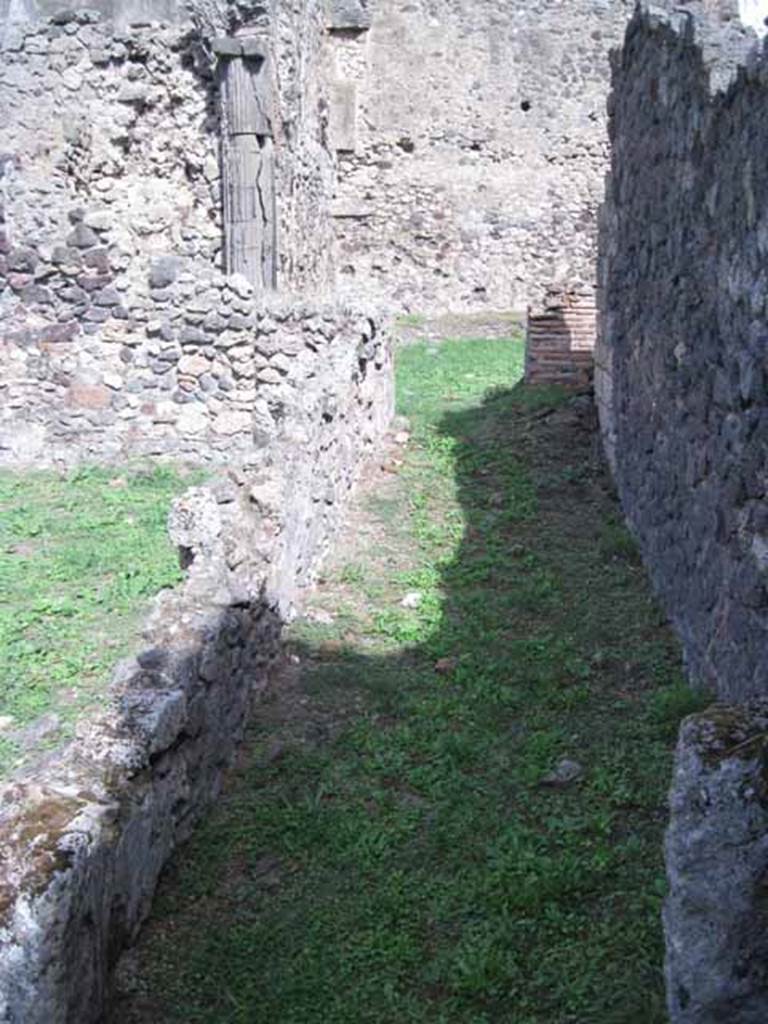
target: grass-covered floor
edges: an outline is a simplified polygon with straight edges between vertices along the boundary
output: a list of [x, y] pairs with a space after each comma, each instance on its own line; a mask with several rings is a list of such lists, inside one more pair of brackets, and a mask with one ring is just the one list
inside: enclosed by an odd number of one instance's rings
[[102, 699], [115, 660], [132, 646], [150, 596], [180, 580], [177, 556], [167, 537], [166, 518], [172, 497], [184, 489], [184, 481], [171, 469], [154, 469], [146, 472], [87, 469], [68, 474], [0, 472], [0, 775], [49, 746], [66, 739], [78, 717]]
[[[520, 387], [521, 343], [496, 341], [415, 345], [398, 353], [399, 405], [412, 423], [413, 438], [361, 502], [304, 620], [291, 627], [292, 660], [254, 724], [247, 753], [222, 802], [171, 867], [146, 936], [122, 969], [114, 1021], [225, 1024], [649, 1024], [664, 1021], [659, 910], [664, 888], [661, 843], [675, 723], [693, 700], [681, 681], [678, 651], [653, 601], [599, 461], [588, 400]], [[579, 763], [582, 777], [562, 786], [541, 784], [564, 757]]]

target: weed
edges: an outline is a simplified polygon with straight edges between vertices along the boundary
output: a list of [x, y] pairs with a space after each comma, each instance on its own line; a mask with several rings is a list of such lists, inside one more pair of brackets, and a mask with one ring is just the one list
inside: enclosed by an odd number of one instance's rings
[[601, 529], [599, 543], [599, 549], [602, 556], [605, 560], [622, 559], [639, 564], [640, 557], [636, 542], [624, 523], [616, 517], [611, 517], [601, 524]]
[[365, 571], [364, 567], [357, 563], [347, 563], [341, 569], [339, 573], [339, 579], [342, 583], [353, 586], [362, 584], [365, 579]]
[[704, 692], [696, 692], [682, 681], [678, 681], [676, 684], [659, 689], [653, 693], [650, 703], [650, 713], [653, 721], [663, 728], [670, 737], [676, 735], [681, 719], [689, 715], [704, 710], [713, 700], [712, 694]]

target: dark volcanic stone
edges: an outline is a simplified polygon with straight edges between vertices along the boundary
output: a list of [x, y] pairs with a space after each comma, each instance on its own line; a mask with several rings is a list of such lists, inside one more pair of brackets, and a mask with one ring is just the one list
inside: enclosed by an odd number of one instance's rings
[[67, 245], [79, 249], [86, 249], [99, 245], [99, 236], [93, 230], [82, 223], [77, 223], [73, 232], [67, 238]]
[[39, 258], [33, 249], [25, 248], [16, 248], [10, 250], [7, 255], [7, 266], [9, 271], [25, 272], [30, 273], [34, 271], [39, 262]]

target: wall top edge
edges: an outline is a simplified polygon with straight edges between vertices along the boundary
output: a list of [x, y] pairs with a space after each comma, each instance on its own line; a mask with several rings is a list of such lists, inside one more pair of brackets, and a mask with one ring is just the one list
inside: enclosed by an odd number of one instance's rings
[[721, 5], [705, 0], [692, 0], [684, 6], [671, 0], [666, 4], [644, 0], [637, 0], [635, 11], [627, 26], [623, 49], [614, 52], [620, 57], [627, 52], [633, 40], [640, 34], [664, 34], [669, 42], [698, 51], [703, 69], [708, 73], [710, 94], [714, 97], [727, 92], [738, 77], [768, 74], [768, 38], [763, 42], [753, 28], [742, 23], [737, 15], [726, 15]]
[[190, 25], [192, 21], [187, 5], [177, 0], [0, 0], [0, 33], [5, 25], [43, 25], [49, 22], [64, 24], [75, 20], [108, 22], [122, 28], [132, 25], [163, 23], [182, 26]]

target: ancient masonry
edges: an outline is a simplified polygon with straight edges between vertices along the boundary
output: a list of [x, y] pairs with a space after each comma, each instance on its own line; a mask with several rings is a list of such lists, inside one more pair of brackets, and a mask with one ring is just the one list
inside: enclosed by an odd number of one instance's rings
[[682, 640], [691, 682], [725, 702], [683, 724], [678, 747], [666, 849], [670, 891], [665, 910], [669, 1014], [674, 1024], [744, 1023], [768, 1020], [768, 961], [765, 887], [768, 868], [768, 814], [766, 810], [766, 695], [768, 687], [768, 409], [766, 389], [768, 205], [768, 64], [753, 39], [735, 26], [657, 10], [633, 17], [622, 53], [615, 57], [611, 115], [612, 166], [602, 224], [600, 251], [601, 317], [596, 388], [606, 443], [625, 511], [658, 592]]
[[230, 5], [19, 3], [13, 0], [0, 23], [0, 316], [0, 463], [63, 467], [85, 460], [173, 458], [211, 465], [212, 480], [178, 500], [169, 525], [188, 572], [184, 586], [161, 597], [144, 630], [144, 647], [115, 671], [109, 708], [80, 726], [75, 743], [3, 787], [0, 817], [0, 1021], [16, 1024], [88, 1022], [102, 1015], [111, 966], [146, 917], [162, 865], [215, 796], [255, 700], [279, 651], [280, 625], [292, 616], [336, 528], [359, 469], [377, 450], [393, 412], [390, 344], [380, 315], [335, 294], [331, 210], [335, 160], [328, 144], [328, 98], [323, 69], [327, 8], [307, 0]]
[[[280, 625], [293, 614], [327, 547], [363, 461], [375, 454], [392, 414], [391, 355], [381, 302], [398, 311], [529, 310], [528, 379], [580, 383], [588, 377], [597, 304], [596, 390], [605, 444], [630, 525], [683, 644], [691, 680], [729, 703], [683, 724], [678, 751], [666, 852], [672, 890], [665, 909], [669, 1011], [674, 1024], [768, 1021], [765, 885], [768, 857], [765, 771], [768, 598], [767, 440], [765, 403], [768, 71], [731, 0], [696, 0], [635, 11], [629, 0], [443, 0], [0, 0], [0, 465], [65, 467], [84, 460], [181, 459], [210, 466], [211, 482], [178, 500], [169, 524], [188, 571], [185, 585], [158, 601], [137, 655], [116, 668], [111, 707], [82, 726], [74, 744], [7, 785], [0, 795], [0, 1017], [3, 1024], [88, 1024], [102, 1013], [111, 966], [146, 918], [160, 869], [216, 795], [252, 705], [279, 650]], [[630, 18], [623, 51], [614, 57], [610, 118], [608, 50], [619, 43]]]
[[341, 24], [331, 29], [336, 109], [334, 144], [339, 153], [339, 176], [333, 207], [340, 287], [346, 294], [389, 298], [402, 310], [420, 312], [489, 309], [520, 311], [543, 298], [550, 284], [589, 285], [594, 281], [595, 224], [608, 162], [605, 123], [609, 49], [619, 43], [634, 0], [511, 0], [371, 1], [368, 16], [353, 27]]
[[[268, 433], [274, 420], [264, 386], [302, 375], [314, 349], [280, 348], [280, 312], [268, 317], [266, 299], [280, 273], [281, 295], [301, 292], [306, 321], [313, 321], [320, 295], [325, 316], [332, 291], [331, 224], [327, 213], [332, 186], [332, 158], [324, 145], [320, 61], [322, 17], [316, 4], [279, 5], [280, 17], [256, 27], [245, 42], [193, 31], [191, 24], [115, 26], [92, 9], [60, 10], [50, 21], [8, 22], [3, 30], [2, 88], [7, 119], [0, 144], [0, 306], [2, 310], [0, 459], [21, 464], [146, 455], [210, 456], [249, 448], [255, 419]], [[251, 105], [237, 103], [239, 74], [260, 83]], [[243, 187], [238, 176], [253, 172], [258, 186]], [[274, 166], [274, 137], [280, 140], [282, 160]], [[250, 55], [215, 52], [249, 46]], [[219, 145], [222, 136], [225, 177], [220, 174]], [[278, 81], [283, 103], [274, 102]]]
[[554, 383], [569, 386], [588, 386], [592, 379], [596, 333], [596, 308], [594, 291], [585, 287], [567, 289], [561, 287], [550, 290], [539, 309], [528, 308], [526, 322], [526, 354], [525, 379], [529, 384]]

